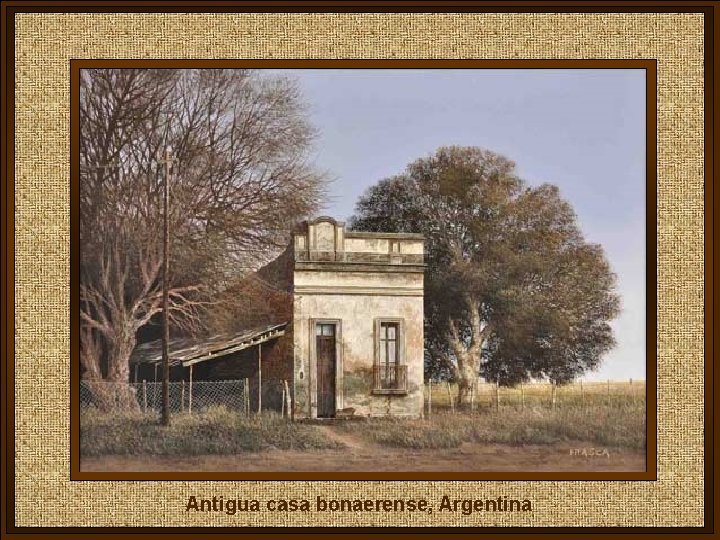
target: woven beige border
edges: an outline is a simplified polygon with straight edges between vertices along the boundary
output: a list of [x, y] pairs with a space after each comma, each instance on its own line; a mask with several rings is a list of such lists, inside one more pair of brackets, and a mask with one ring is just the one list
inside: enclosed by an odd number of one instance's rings
[[[21, 526], [100, 526], [381, 525], [448, 526], [514, 525], [531, 526], [698, 526], [703, 524], [703, 18], [696, 14], [50, 14], [17, 14], [16, 25], [16, 338], [16, 525]], [[69, 60], [75, 58], [652, 58], [658, 60], [658, 416], [658, 482], [319, 482], [69, 482], [69, 187]], [[505, 495], [535, 501], [533, 513], [421, 514], [239, 513], [235, 514], [183, 512], [188, 494], [265, 499], [282, 494], [296, 498], [312, 498], [318, 494], [354, 497], [423, 496], [434, 500], [439, 492], [458, 498]]]

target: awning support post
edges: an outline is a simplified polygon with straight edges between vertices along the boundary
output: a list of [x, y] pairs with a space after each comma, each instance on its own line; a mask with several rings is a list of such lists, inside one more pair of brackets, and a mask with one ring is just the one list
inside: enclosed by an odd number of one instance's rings
[[188, 412], [192, 414], [192, 401], [193, 371], [193, 367], [192, 363], [189, 367], [189, 393]]
[[262, 357], [261, 350], [262, 344], [258, 344], [258, 412], [260, 414], [262, 405], [262, 376], [261, 365]]

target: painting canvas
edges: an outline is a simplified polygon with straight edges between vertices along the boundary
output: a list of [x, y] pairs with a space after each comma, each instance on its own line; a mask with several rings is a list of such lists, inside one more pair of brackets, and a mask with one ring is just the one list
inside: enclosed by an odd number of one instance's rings
[[80, 277], [80, 450], [82, 471], [471, 472], [646, 471], [646, 85], [644, 69], [81, 69], [79, 141]]

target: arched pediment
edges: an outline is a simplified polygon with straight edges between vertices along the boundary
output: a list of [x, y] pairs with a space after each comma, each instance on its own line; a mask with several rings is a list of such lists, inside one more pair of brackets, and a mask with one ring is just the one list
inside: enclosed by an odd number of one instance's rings
[[338, 221], [330, 216], [319, 216], [314, 219], [307, 222], [310, 225], [314, 225], [322, 223], [328, 223], [334, 226], [339, 227], [343, 227], [345, 222]]

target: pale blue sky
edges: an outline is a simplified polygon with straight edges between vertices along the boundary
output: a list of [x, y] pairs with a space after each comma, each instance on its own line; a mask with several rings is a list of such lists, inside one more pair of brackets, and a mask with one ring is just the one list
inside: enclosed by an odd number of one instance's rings
[[548, 182], [558, 185], [563, 196], [573, 204], [587, 240], [603, 244], [618, 281], [624, 311], [613, 325], [618, 345], [607, 355], [599, 371], [589, 374], [586, 379], [645, 379], [645, 74], [643, 70], [520, 70], [516, 69], [418, 70], [267, 70], [298, 78], [313, 124], [320, 130], [315, 156], [316, 164], [336, 178], [330, 189], [331, 199], [324, 212], [343, 220], [351, 215], [359, 195], [378, 180], [402, 172], [408, 163], [444, 145], [476, 145], [501, 153], [516, 162], [520, 176], [532, 184]]

